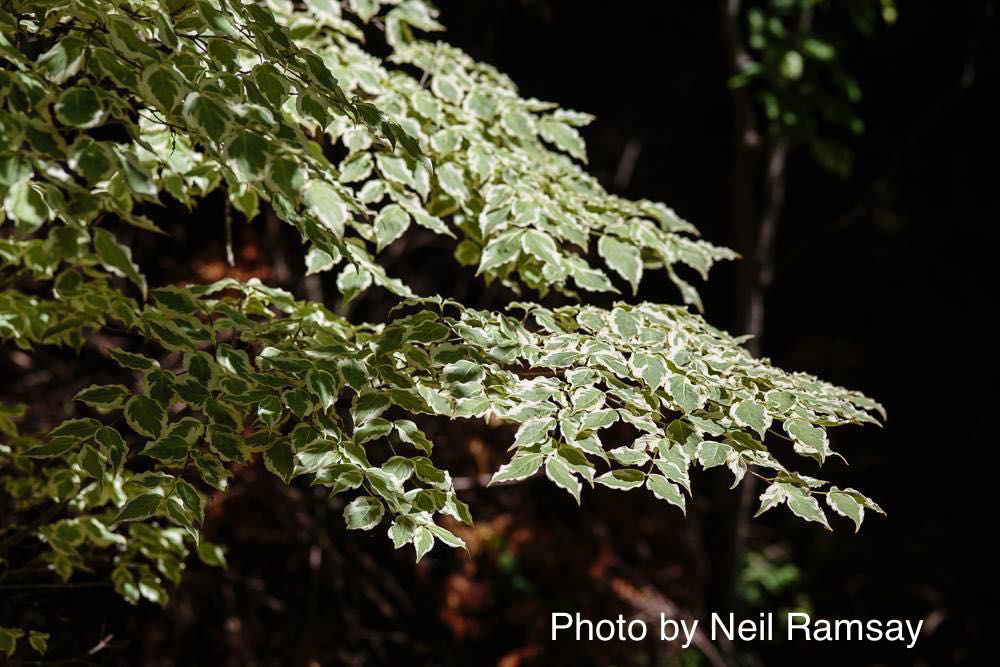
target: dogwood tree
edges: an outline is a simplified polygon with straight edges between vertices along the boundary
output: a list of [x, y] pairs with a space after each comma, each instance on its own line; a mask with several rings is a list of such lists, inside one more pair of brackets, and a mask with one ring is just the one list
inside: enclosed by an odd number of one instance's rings
[[[299, 3], [216, 0], [3, 0], [0, 9], [0, 340], [27, 353], [53, 346], [76, 350], [105, 329], [128, 333], [126, 346], [106, 349], [121, 381], [82, 388], [69, 417], [46, 432], [24, 428], [48, 417], [25, 418], [24, 405], [0, 404], [0, 579], [21, 568], [19, 544], [38, 543], [30, 558], [64, 581], [83, 571], [108, 575], [125, 600], [164, 603], [191, 552], [210, 564], [224, 565], [222, 548], [199, 538], [208, 490], [225, 491], [232, 467], [258, 458], [284, 483], [300, 477], [347, 499], [344, 520], [349, 528], [386, 531], [396, 548], [412, 545], [418, 560], [437, 544], [464, 546], [438, 519], [473, 520], [421, 426], [431, 417], [499, 420], [517, 425], [509, 460], [495, 472], [494, 484], [543, 475], [577, 500], [594, 484], [653, 496], [682, 511], [693, 489], [691, 469], [725, 468], [737, 483], [748, 473], [766, 481], [759, 511], [779, 506], [828, 528], [827, 509], [860, 525], [866, 509], [882, 511], [862, 493], [805, 475], [791, 464], [802, 456], [820, 464], [832, 455], [828, 427], [878, 421], [882, 406], [859, 393], [774, 367], [701, 318], [698, 293], [687, 277], [735, 254], [698, 238], [696, 229], [664, 204], [614, 197], [585, 171], [586, 151], [579, 130], [591, 117], [523, 96], [505, 75], [428, 36], [442, 29], [435, 10], [423, 0], [309, 0]], [[150, 284], [124, 238], [163, 239], [154, 212], [170, 199], [190, 208], [220, 189], [229, 204], [218, 234], [268, 211], [301, 234], [308, 273], [335, 272], [340, 305], [373, 288], [388, 291], [396, 304], [384, 322], [351, 321], [324, 303], [302, 300], [256, 279], [182, 286]], [[500, 312], [473, 309], [442, 294], [419, 294], [384, 268], [378, 255], [416, 226], [452, 239], [455, 262], [521, 296]], [[645, 275], [666, 276], [677, 287], [684, 306], [628, 301]], [[45, 650], [47, 628], [0, 627], [0, 651]], [[605, 442], [602, 432], [620, 421], [635, 435], [631, 442]], [[532, 302], [555, 290], [574, 305], [547, 308]], [[623, 295], [609, 310], [587, 303], [599, 292]]]

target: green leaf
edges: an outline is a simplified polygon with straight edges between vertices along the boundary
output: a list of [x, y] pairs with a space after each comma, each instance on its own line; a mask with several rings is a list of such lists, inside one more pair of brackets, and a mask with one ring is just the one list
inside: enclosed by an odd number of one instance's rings
[[796, 403], [796, 397], [794, 393], [788, 391], [772, 390], [765, 393], [765, 399], [769, 406], [775, 411], [785, 413]]
[[95, 435], [102, 425], [99, 421], [89, 418], [67, 420], [48, 433], [51, 438], [62, 437], [71, 437], [80, 440], [86, 439]]
[[341, 259], [341, 255], [332, 256], [328, 253], [317, 248], [311, 248], [308, 252], [305, 259], [306, 269], [306, 275], [310, 275], [320, 273], [332, 269]]
[[442, 375], [443, 381], [447, 383], [463, 384], [470, 383], [479, 383], [485, 378], [485, 370], [480, 365], [468, 360], [460, 360], [456, 362], [448, 364], [443, 368]]
[[17, 640], [24, 635], [24, 631], [19, 628], [11, 628], [0, 626], [0, 651], [10, 658], [16, 649]]
[[784, 422], [784, 429], [793, 440], [795, 444], [795, 452], [816, 458], [821, 464], [829, 453], [829, 446], [826, 432], [823, 428], [817, 427], [802, 419], [790, 419]]
[[333, 232], [336, 238], [341, 239], [344, 235], [345, 226], [350, 216], [347, 204], [337, 190], [328, 183], [318, 180], [312, 180], [307, 184], [304, 194], [305, 203], [321, 223], [328, 229]]
[[450, 547], [455, 548], [466, 548], [465, 542], [460, 538], [441, 526], [431, 524], [426, 527], [438, 540]]
[[477, 275], [496, 269], [515, 259], [521, 251], [521, 237], [524, 233], [520, 230], [511, 230], [489, 241], [482, 251], [479, 266], [477, 270]]
[[113, 523], [136, 521], [140, 521], [150, 517], [157, 512], [163, 500], [163, 496], [156, 493], [148, 493], [131, 498], [126, 502], [112, 522]]
[[180, 100], [184, 91], [183, 81], [175, 70], [167, 65], [158, 64], [147, 68], [143, 71], [139, 83], [139, 93], [161, 110], [171, 114]]
[[609, 451], [610, 455], [621, 464], [631, 466], [639, 466], [644, 464], [649, 461], [649, 456], [646, 452], [629, 447], [618, 447]]
[[392, 423], [401, 441], [412, 445], [425, 453], [430, 454], [432, 450], [433, 444], [416, 425], [415, 423], [409, 420], [398, 420]]
[[265, 138], [256, 132], [249, 130], [240, 130], [228, 145], [227, 153], [233, 166], [243, 179], [249, 181], [256, 181], [262, 179], [265, 173], [270, 146]]
[[265, 175], [265, 180], [269, 186], [292, 201], [298, 201], [305, 185], [306, 173], [297, 159], [291, 157], [270, 155]]
[[230, 126], [231, 117], [221, 100], [210, 94], [191, 92], [184, 100], [182, 111], [185, 121], [207, 141], [220, 142], [224, 139]]
[[274, 427], [280, 420], [283, 412], [283, 406], [278, 396], [270, 395], [265, 398], [258, 404], [257, 413], [259, 419], [270, 429]]
[[470, 194], [462, 169], [453, 163], [447, 163], [438, 168], [437, 173], [438, 180], [443, 190], [461, 204], [470, 198]]
[[364, 362], [358, 359], [350, 358], [346, 358], [338, 360], [338, 369], [346, 382], [355, 390], [359, 390], [368, 382], [368, 370]]
[[685, 498], [678, 486], [670, 481], [665, 476], [658, 474], [651, 474], [646, 481], [646, 487], [658, 498], [666, 501], [680, 508], [686, 515], [686, 507]]
[[675, 375], [670, 378], [668, 385], [670, 393], [673, 399], [684, 412], [691, 412], [700, 408], [705, 403], [705, 398], [689, 380], [685, 377], [680, 375]]
[[515, 435], [514, 446], [519, 447], [526, 447], [537, 443], [542, 442], [548, 438], [548, 434], [556, 425], [556, 421], [551, 418], [538, 418], [526, 421], [520, 425]]
[[94, 439], [101, 448], [101, 450], [108, 458], [113, 471], [117, 472], [121, 467], [127, 457], [128, 451], [123, 439], [118, 431], [111, 427], [103, 426], [95, 434]]
[[864, 517], [864, 506], [855, 499], [852, 495], [838, 491], [834, 486], [827, 495], [827, 503], [836, 513], [849, 518], [853, 521], [856, 527], [855, 533], [859, 531]]
[[155, 360], [151, 359], [140, 354], [132, 353], [119, 349], [109, 348], [108, 353], [119, 365], [127, 369], [144, 371], [159, 367], [159, 363]]
[[372, 275], [366, 269], [360, 269], [354, 264], [347, 264], [342, 270], [337, 279], [337, 286], [343, 295], [345, 303], [349, 303], [352, 300], [361, 292], [368, 288], [372, 282]]
[[361, 496], [350, 503], [344, 510], [344, 518], [348, 529], [370, 530], [376, 526], [382, 519], [384, 512], [384, 506], [378, 498], [371, 496]]
[[698, 445], [697, 452], [697, 457], [703, 468], [707, 469], [725, 464], [733, 448], [726, 444], [713, 441], [703, 441]]
[[759, 497], [760, 501], [760, 506], [754, 517], [758, 516], [787, 500], [788, 496], [786, 489], [782, 484], [770, 484], [767, 488]]
[[143, 436], [158, 438], [161, 434], [166, 425], [166, 414], [162, 406], [151, 398], [143, 395], [135, 395], [125, 405], [124, 414], [126, 421], [133, 430]]
[[34, 651], [40, 654], [44, 654], [47, 652], [49, 636], [51, 634], [33, 630], [29, 634], [29, 643]]
[[536, 230], [530, 229], [525, 231], [522, 237], [522, 244], [524, 251], [534, 256], [544, 263], [559, 265], [561, 256], [559, 250], [554, 240], [549, 234]]
[[822, 524], [826, 529], [831, 530], [826, 517], [817, 500], [814, 496], [807, 491], [797, 487], [785, 485], [788, 495], [787, 504], [790, 510], [796, 515], [808, 521], [813, 521]]
[[15, 221], [19, 230], [30, 233], [36, 230], [42, 225], [49, 220], [51, 213], [38, 187], [30, 181], [23, 180], [16, 183], [8, 190], [4, 199], [4, 209], [8, 217]]
[[366, 23], [378, 13], [380, 4], [379, 0], [347, 0], [351, 11], [357, 15], [362, 21]]
[[284, 402], [299, 419], [303, 419], [311, 413], [313, 408], [311, 400], [308, 393], [300, 389], [294, 389], [284, 393], [283, 398]]
[[320, 370], [312, 370], [307, 373], [306, 380], [306, 384], [308, 388], [318, 399], [324, 410], [330, 407], [336, 402], [339, 392], [337, 383], [333, 376], [326, 371]]
[[594, 481], [608, 487], [620, 490], [629, 490], [641, 486], [645, 480], [645, 474], [639, 470], [627, 468], [613, 470], [597, 477]]
[[85, 135], [78, 138], [71, 150], [68, 163], [71, 169], [82, 175], [92, 186], [111, 175], [113, 170], [117, 168], [118, 164], [105, 142], [98, 142]]
[[225, 568], [226, 562], [224, 552], [221, 547], [206, 540], [202, 539], [197, 546], [198, 555], [201, 560], [208, 565]]
[[121, 407], [127, 397], [133, 394], [128, 388], [122, 385], [99, 385], [93, 384], [77, 393], [74, 399], [102, 409], [109, 409]]
[[55, 106], [56, 115], [60, 122], [71, 127], [83, 129], [95, 127], [103, 122], [106, 113], [102, 102], [96, 91], [88, 86], [77, 86], [64, 91], [59, 97]]
[[742, 400], [731, 406], [730, 413], [737, 425], [750, 428], [756, 432], [763, 438], [766, 431], [769, 427], [771, 423], [771, 418], [764, 407], [758, 403], [750, 400]]
[[[687, 455], [681, 447], [675, 446], [666, 453], [667, 458], [658, 458], [654, 460], [654, 464], [667, 479], [680, 485], [690, 493], [691, 489]], [[661, 456], [665, 455], [662, 446], [660, 452]]]
[[212, 423], [207, 429], [208, 441], [211, 449], [227, 461], [244, 462], [249, 458], [249, 452], [242, 437], [229, 429]]
[[377, 243], [377, 251], [380, 251], [397, 239], [405, 232], [410, 225], [411, 220], [409, 214], [400, 206], [392, 204], [384, 208], [374, 220], [374, 230]]
[[344, 463], [332, 465], [320, 471], [316, 476], [313, 483], [330, 487], [330, 495], [335, 495], [344, 491], [360, 487], [364, 480], [364, 472], [358, 465]]
[[378, 392], [365, 392], [357, 396], [354, 400], [352, 405], [354, 417], [356, 424], [362, 424], [382, 414], [390, 405], [390, 399], [386, 394]]
[[640, 352], [636, 352], [632, 357], [631, 364], [648, 386], [655, 389], [660, 387], [664, 384], [668, 373], [667, 368], [663, 360], [655, 355]]
[[415, 549], [417, 563], [432, 549], [434, 542], [434, 536], [428, 528], [423, 526], [419, 526], [414, 530], [413, 542]]
[[287, 484], [292, 478], [294, 467], [294, 453], [287, 438], [279, 438], [264, 454], [264, 460], [266, 468], [281, 479]]
[[57, 84], [62, 84], [78, 73], [84, 61], [87, 44], [84, 40], [71, 36], [65, 36], [57, 42], [37, 59], [36, 65], [46, 78]]
[[608, 408], [588, 413], [581, 422], [580, 431], [600, 430], [613, 424], [618, 420], [619, 416], [618, 411]]
[[175, 489], [176, 494], [180, 499], [186, 509], [192, 513], [199, 525], [204, 521], [205, 497], [190, 483], [182, 479], [178, 479]]
[[541, 467], [544, 460], [544, 455], [537, 453], [517, 454], [509, 463], [502, 465], [498, 471], [493, 475], [488, 485], [491, 485], [495, 483], [517, 481], [525, 479], [535, 474]]
[[580, 503], [581, 483], [575, 476], [571, 468], [560, 458], [554, 456], [550, 456], [546, 459], [545, 468], [546, 475], [553, 483], [569, 492], [574, 498], [579, 506]]
[[605, 392], [596, 387], [590, 386], [588, 387], [583, 387], [572, 393], [571, 400], [574, 410], [578, 412], [586, 412], [601, 409], [605, 402]]
[[640, 256], [639, 248], [629, 243], [623, 242], [611, 236], [601, 236], [598, 245], [598, 251], [600, 255], [614, 271], [624, 278], [631, 286], [634, 294], [637, 290], [643, 271], [643, 263]]
[[145, 278], [139, 271], [132, 259], [131, 250], [127, 247], [118, 243], [109, 231], [99, 228], [94, 231], [94, 246], [102, 265], [108, 270], [117, 275], [127, 278], [138, 286], [145, 299], [147, 288]]
[[191, 449], [191, 444], [184, 438], [178, 435], [170, 434], [148, 444], [141, 452], [141, 454], [166, 462], [177, 462], [185, 460]]
[[77, 448], [80, 442], [79, 438], [65, 436], [61, 437], [54, 437], [47, 443], [31, 447], [24, 451], [23, 455], [29, 458], [52, 458], [61, 456]]
[[544, 119], [538, 125], [539, 132], [543, 139], [553, 144], [585, 163], [587, 163], [586, 148], [583, 140], [576, 129], [559, 121]]

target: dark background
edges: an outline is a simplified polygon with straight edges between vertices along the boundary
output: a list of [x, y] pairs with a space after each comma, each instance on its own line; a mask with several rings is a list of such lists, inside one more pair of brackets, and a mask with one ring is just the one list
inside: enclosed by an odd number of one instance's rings
[[[101, 588], [62, 591], [52, 600], [79, 635], [58, 655], [75, 656], [111, 634], [107, 648], [88, 659], [98, 663], [176, 665], [436, 664], [445, 665], [711, 665], [701, 653], [663, 644], [549, 642], [549, 613], [575, 610], [595, 619], [673, 610], [702, 617], [710, 611], [747, 613], [803, 608], [830, 618], [924, 618], [924, 633], [912, 651], [898, 644], [766, 642], [717, 647], [727, 664], [990, 665], [991, 526], [987, 491], [995, 485], [995, 461], [985, 447], [997, 399], [992, 321], [998, 212], [998, 22], [990, 2], [901, 3], [899, 21], [868, 36], [851, 36], [841, 54], [865, 93], [859, 109], [868, 131], [851, 143], [856, 162], [846, 178], [824, 171], [803, 149], [790, 152], [786, 198], [776, 244], [777, 279], [767, 293], [763, 353], [785, 369], [807, 371], [883, 400], [890, 416], [885, 428], [840, 428], [831, 438], [852, 465], [832, 461], [823, 470], [836, 483], [866, 490], [888, 511], [888, 518], [869, 515], [859, 535], [841, 518], [832, 534], [778, 509], [750, 523], [747, 547], [754, 564], [733, 582], [727, 555], [737, 499], [723, 473], [694, 476], [699, 491], [686, 519], [653, 500], [606, 490], [585, 494], [582, 510], [545, 481], [485, 490], [475, 480], [500, 463], [511, 433], [470, 422], [430, 424], [436, 453], [472, 487], [464, 492], [478, 524], [464, 534], [472, 556], [437, 548], [417, 566], [409, 549], [395, 553], [381, 531], [365, 534], [344, 531], [339, 509], [301, 483], [288, 490], [258, 468], [241, 470], [230, 494], [211, 503], [206, 531], [228, 549], [230, 568], [224, 573], [193, 563], [167, 609], [128, 606]], [[612, 193], [667, 202], [714, 243], [732, 246], [732, 108], [718, 2], [585, 2], [570, 0], [440, 0], [446, 40], [510, 75], [524, 94], [597, 115], [585, 132], [591, 169]], [[272, 223], [260, 221], [238, 229], [238, 269], [315, 297], [333, 293], [305, 282], [295, 239]], [[222, 271], [221, 223], [193, 229], [186, 214], [175, 215], [173, 248], [148, 247], [143, 267], [159, 264], [160, 280], [216, 279]], [[456, 274], [447, 243], [419, 238], [390, 270], [428, 292], [460, 290], [467, 303], [496, 306], [508, 296], [479, 287], [469, 272]], [[736, 267], [723, 265], [701, 289], [710, 323], [740, 331]], [[664, 273], [649, 273], [639, 298], [679, 302]], [[382, 293], [363, 296], [353, 315], [376, 318], [391, 304]], [[640, 150], [631, 176], [616, 178], [627, 144]], [[218, 218], [219, 203], [210, 201], [197, 212], [208, 222]]]

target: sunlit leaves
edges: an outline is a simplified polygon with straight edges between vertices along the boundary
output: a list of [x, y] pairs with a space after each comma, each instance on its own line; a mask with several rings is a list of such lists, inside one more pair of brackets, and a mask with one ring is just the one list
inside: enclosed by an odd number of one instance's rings
[[515, 445], [522, 447], [529, 446], [542, 441], [546, 438], [548, 433], [556, 424], [555, 420], [550, 418], [537, 418], [535, 419], [530, 419], [521, 424], [515, 435]]
[[88, 86], [78, 86], [64, 91], [60, 96], [55, 106], [56, 115], [59, 121], [71, 127], [83, 129], [95, 127], [101, 123], [105, 115], [105, 110], [101, 99], [96, 91]]
[[12, 185], [4, 197], [4, 210], [7, 216], [15, 222], [21, 231], [30, 232], [36, 230], [49, 219], [51, 213], [39, 187], [30, 181], [20, 180]]
[[185, 120], [204, 135], [220, 142], [227, 133], [231, 120], [230, 115], [223, 100], [209, 93], [192, 92], [184, 100], [182, 112]]
[[664, 500], [686, 512], [685, 499], [678, 486], [673, 483], [665, 476], [658, 474], [651, 474], [646, 481], [646, 487], [658, 498]]
[[120, 407], [128, 397], [131, 397], [132, 393], [128, 388], [121, 385], [92, 385], [76, 394], [75, 399], [102, 409], [110, 409]]
[[802, 419], [789, 419], [784, 424], [784, 429], [794, 441], [795, 452], [816, 458], [821, 464], [829, 452], [827, 437], [825, 430], [811, 424], [807, 421]]
[[[72, 519], [39, 527], [52, 548], [55, 572], [67, 579], [84, 563], [67, 556], [80, 544], [118, 549], [111, 581], [126, 600], [167, 600], [162, 580], [176, 582], [189, 550], [211, 564], [224, 565], [222, 552], [199, 537], [208, 488], [222, 492], [241, 465], [261, 466], [285, 484], [299, 476], [335, 496], [349, 528], [370, 530], [386, 519], [394, 546], [413, 545], [418, 560], [438, 544], [459, 548], [463, 539], [436, 523], [442, 514], [471, 525], [471, 514], [453, 487], [451, 474], [432, 461], [433, 416], [485, 420], [491, 437], [511, 447], [490, 483], [550, 482], [581, 502], [584, 485], [636, 491], [684, 509], [699, 474], [766, 478], [761, 511], [783, 504], [803, 519], [828, 525], [820, 500], [859, 527], [865, 510], [882, 511], [865, 495], [792, 472], [771, 455], [789, 446], [821, 463], [832, 453], [826, 429], [839, 424], [874, 421], [882, 406], [864, 397], [753, 358], [733, 339], [682, 307], [618, 303], [607, 309], [575, 304], [579, 291], [618, 292], [610, 277], [626, 281], [634, 294], [645, 273], [664, 269], [686, 303], [700, 304], [683, 271], [705, 275], [714, 262], [734, 255], [691, 237], [695, 229], [665, 205], [610, 196], [580, 165], [587, 153], [578, 129], [591, 118], [520, 96], [507, 80], [452, 48], [423, 41], [413, 30], [438, 30], [433, 11], [419, 2], [391, 3], [372, 29], [384, 27], [392, 55], [383, 64], [366, 52], [354, 21], [375, 19], [383, 2], [354, 0], [345, 4], [268, 5], [197, 2], [191, 12], [162, 12], [127, 3], [94, 19], [86, 9], [68, 23], [53, 21], [32, 27], [41, 55], [3, 54], [0, 143], [20, 152], [0, 156], [3, 219], [14, 227], [0, 246], [5, 276], [32, 286], [0, 293], [0, 339], [22, 346], [95, 344], [109, 356], [108, 377], [77, 392], [76, 415], [42, 437], [22, 436], [21, 412], [0, 412], [0, 427], [17, 462], [45, 472], [46, 498], [79, 495]], [[301, 301], [256, 279], [150, 290], [128, 243], [160, 238], [145, 209], [175, 201], [189, 208], [219, 189], [225, 204], [251, 219], [264, 210], [301, 232], [306, 273], [327, 272], [328, 304], [343, 310], [366, 289], [382, 288], [399, 298], [382, 323], [354, 323], [320, 303]], [[524, 302], [502, 312], [476, 311], [436, 296], [418, 300], [377, 255], [411, 248], [407, 234], [439, 234], [461, 264], [520, 293], [561, 290], [564, 306], [551, 309]]]
[[823, 511], [820, 506], [816, 497], [808, 493], [804, 490], [795, 486], [789, 486], [787, 490], [788, 494], [787, 504], [790, 510], [796, 515], [808, 521], [813, 521], [821, 524], [829, 530], [830, 527]]
[[733, 448], [725, 444], [713, 441], [705, 441], [699, 444], [696, 453], [698, 460], [704, 468], [711, 468], [722, 465], [726, 463]]
[[637, 289], [643, 272], [643, 265], [640, 255], [639, 248], [629, 243], [621, 241], [611, 236], [605, 236], [600, 239], [598, 246], [598, 251], [612, 269], [628, 282], [632, 287], [634, 293]]
[[268, 141], [260, 134], [251, 130], [242, 130], [234, 137], [227, 148], [227, 154], [232, 164], [243, 179], [250, 181], [260, 180], [264, 175], [267, 163], [268, 149]]
[[349, 503], [344, 511], [344, 517], [347, 527], [351, 529], [370, 530], [381, 521], [384, 513], [384, 507], [379, 499], [371, 496], [362, 496]]
[[686, 412], [691, 412], [699, 408], [704, 402], [705, 398], [691, 382], [686, 377], [679, 375], [673, 375], [669, 381], [669, 391], [673, 399], [680, 408]]
[[215, 424], [211, 424], [207, 430], [208, 442], [212, 450], [224, 459], [228, 461], [242, 462], [246, 460], [248, 453], [245, 443], [242, 437], [226, 427]]
[[54, 83], [61, 84], [78, 73], [83, 63], [87, 44], [84, 40], [74, 36], [67, 36], [57, 42], [47, 51], [38, 58], [36, 64], [45, 77]]
[[140, 521], [151, 517], [160, 507], [163, 501], [163, 496], [158, 493], [147, 493], [132, 498], [126, 502], [115, 517], [113, 523], [133, 521]]
[[265, 179], [269, 187], [293, 201], [297, 201], [302, 193], [306, 180], [306, 173], [299, 161], [290, 155], [270, 155], [265, 173]]
[[66, 436], [52, 437], [48, 443], [33, 446], [24, 451], [24, 456], [31, 458], [54, 458], [76, 450], [78, 448], [80, 440], [77, 438]]
[[172, 112], [180, 101], [185, 97], [183, 80], [174, 69], [166, 65], [155, 65], [145, 69], [140, 77], [139, 90], [147, 99], [160, 109], [168, 113]]
[[542, 138], [568, 153], [583, 162], [587, 162], [585, 144], [576, 129], [564, 123], [555, 120], [545, 119], [539, 123], [539, 132]]
[[857, 532], [860, 528], [864, 517], [865, 508], [871, 509], [879, 513], [884, 514], [883, 510], [867, 497], [853, 489], [842, 489], [833, 486], [826, 496], [827, 504], [838, 514], [853, 520]]
[[140, 354], [128, 352], [124, 350], [112, 348], [108, 350], [108, 354], [121, 366], [128, 369], [143, 371], [150, 370], [159, 366], [159, 363], [155, 360]]
[[131, 249], [117, 242], [111, 233], [103, 229], [95, 229], [94, 234], [94, 243], [95, 249], [103, 265], [111, 272], [129, 279], [141, 290], [144, 296], [146, 292], [146, 279], [139, 271], [132, 258]]
[[374, 230], [377, 243], [377, 249], [380, 250], [387, 246], [402, 235], [410, 225], [410, 215], [400, 206], [394, 204], [383, 208], [374, 221]]
[[546, 460], [545, 467], [545, 473], [548, 478], [559, 487], [564, 489], [572, 495], [578, 504], [580, 503], [581, 483], [574, 475], [572, 470], [567, 463], [558, 457], [551, 456]]
[[599, 484], [618, 490], [627, 490], [636, 488], [640, 486], [645, 482], [646, 478], [645, 474], [639, 470], [628, 468], [619, 468], [603, 474], [597, 477], [594, 481]]
[[771, 422], [771, 418], [763, 406], [751, 400], [742, 400], [731, 407], [731, 415], [734, 420], [739, 426], [748, 427], [755, 431], [760, 437], [764, 437], [764, 434]]
[[289, 443], [286, 438], [279, 438], [274, 444], [265, 451], [264, 460], [267, 468], [285, 482], [288, 483], [291, 479], [294, 467], [293, 452]]
[[322, 181], [314, 180], [309, 183], [304, 192], [304, 200], [319, 221], [339, 239], [343, 237], [345, 226], [349, 216], [348, 208], [341, 194], [331, 185]]
[[162, 406], [152, 399], [143, 395], [135, 395], [125, 404], [124, 413], [125, 418], [131, 428], [142, 435], [155, 438], [159, 437], [166, 425], [166, 414]]
[[509, 463], [502, 465], [499, 469], [492, 477], [490, 484], [523, 480], [535, 474], [541, 468], [545, 455], [534, 453], [516, 455]]

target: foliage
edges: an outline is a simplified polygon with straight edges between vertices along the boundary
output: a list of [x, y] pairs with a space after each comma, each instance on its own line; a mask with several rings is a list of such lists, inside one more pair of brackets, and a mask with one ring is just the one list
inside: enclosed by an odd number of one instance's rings
[[[841, 46], [846, 37], [838, 27], [845, 24], [864, 34], [872, 34], [880, 21], [890, 24], [896, 21], [895, 0], [835, 2], [823, 0], [769, 0], [749, 9], [746, 16], [747, 38], [752, 54], [730, 82], [733, 87], [749, 87], [765, 112], [769, 135], [807, 147], [817, 161], [827, 169], [842, 176], [849, 172], [853, 155], [842, 135], [857, 136], [864, 132], [864, 124], [857, 110], [861, 97], [860, 86], [844, 65]], [[825, 14], [822, 21], [815, 14]]]
[[[420, 0], [314, 0], [301, 7], [280, 3], [88, 0], [50, 3], [13, 0], [0, 9], [0, 178], [1, 338], [26, 351], [56, 345], [77, 349], [103, 329], [129, 333], [136, 347], [106, 350], [121, 370], [121, 384], [87, 386], [77, 394], [78, 413], [43, 435], [19, 432], [24, 406], [0, 406], [0, 490], [14, 520], [0, 535], [0, 559], [24, 539], [46, 544], [40, 558], [64, 581], [81, 572], [108, 573], [125, 600], [165, 602], [191, 551], [210, 564], [225, 565], [222, 550], [199, 537], [209, 491], [224, 491], [233, 466], [258, 458], [285, 483], [300, 476], [350, 498], [343, 515], [350, 529], [385, 527], [396, 548], [412, 543], [418, 560], [438, 542], [461, 548], [463, 541], [436, 520], [441, 514], [466, 523], [473, 521], [420, 425], [428, 417], [497, 419], [517, 425], [511, 460], [494, 474], [493, 483], [544, 475], [580, 502], [584, 482], [624, 490], [640, 487], [682, 510], [692, 490], [690, 466], [728, 467], [737, 482], [748, 472], [768, 480], [760, 511], [785, 503], [794, 514], [829, 527], [819, 500], [860, 526], [865, 509], [882, 510], [858, 491], [833, 487], [789, 468], [785, 449], [822, 463], [832, 454], [825, 429], [839, 424], [874, 422], [882, 407], [864, 396], [753, 358], [733, 339], [684, 307], [617, 302], [610, 310], [582, 304], [553, 308], [513, 302], [504, 313], [474, 310], [440, 296], [420, 297], [378, 264], [377, 255], [415, 225], [455, 239], [455, 259], [518, 293], [618, 292], [615, 280], [636, 289], [645, 271], [664, 269], [687, 305], [701, 305], [681, 266], [705, 276], [715, 261], [735, 255], [696, 238], [696, 229], [662, 204], [613, 197], [579, 166], [587, 156], [578, 130], [590, 117], [520, 96], [508, 78], [451, 47], [416, 36], [440, 29], [434, 9]], [[392, 292], [399, 303], [384, 323], [358, 323], [257, 280], [151, 288], [124, 240], [129, 227], [146, 236], [160, 233], [149, 212], [169, 198], [190, 207], [218, 189], [248, 222], [267, 208], [302, 235], [309, 272], [336, 271], [343, 304], [375, 286]], [[618, 421], [630, 426], [635, 441], [606, 447], [600, 434]], [[0, 629], [0, 648], [10, 655], [23, 631]], [[382, 34], [391, 54], [382, 61], [364, 40]], [[33, 629], [31, 645], [44, 650], [45, 640]]]

